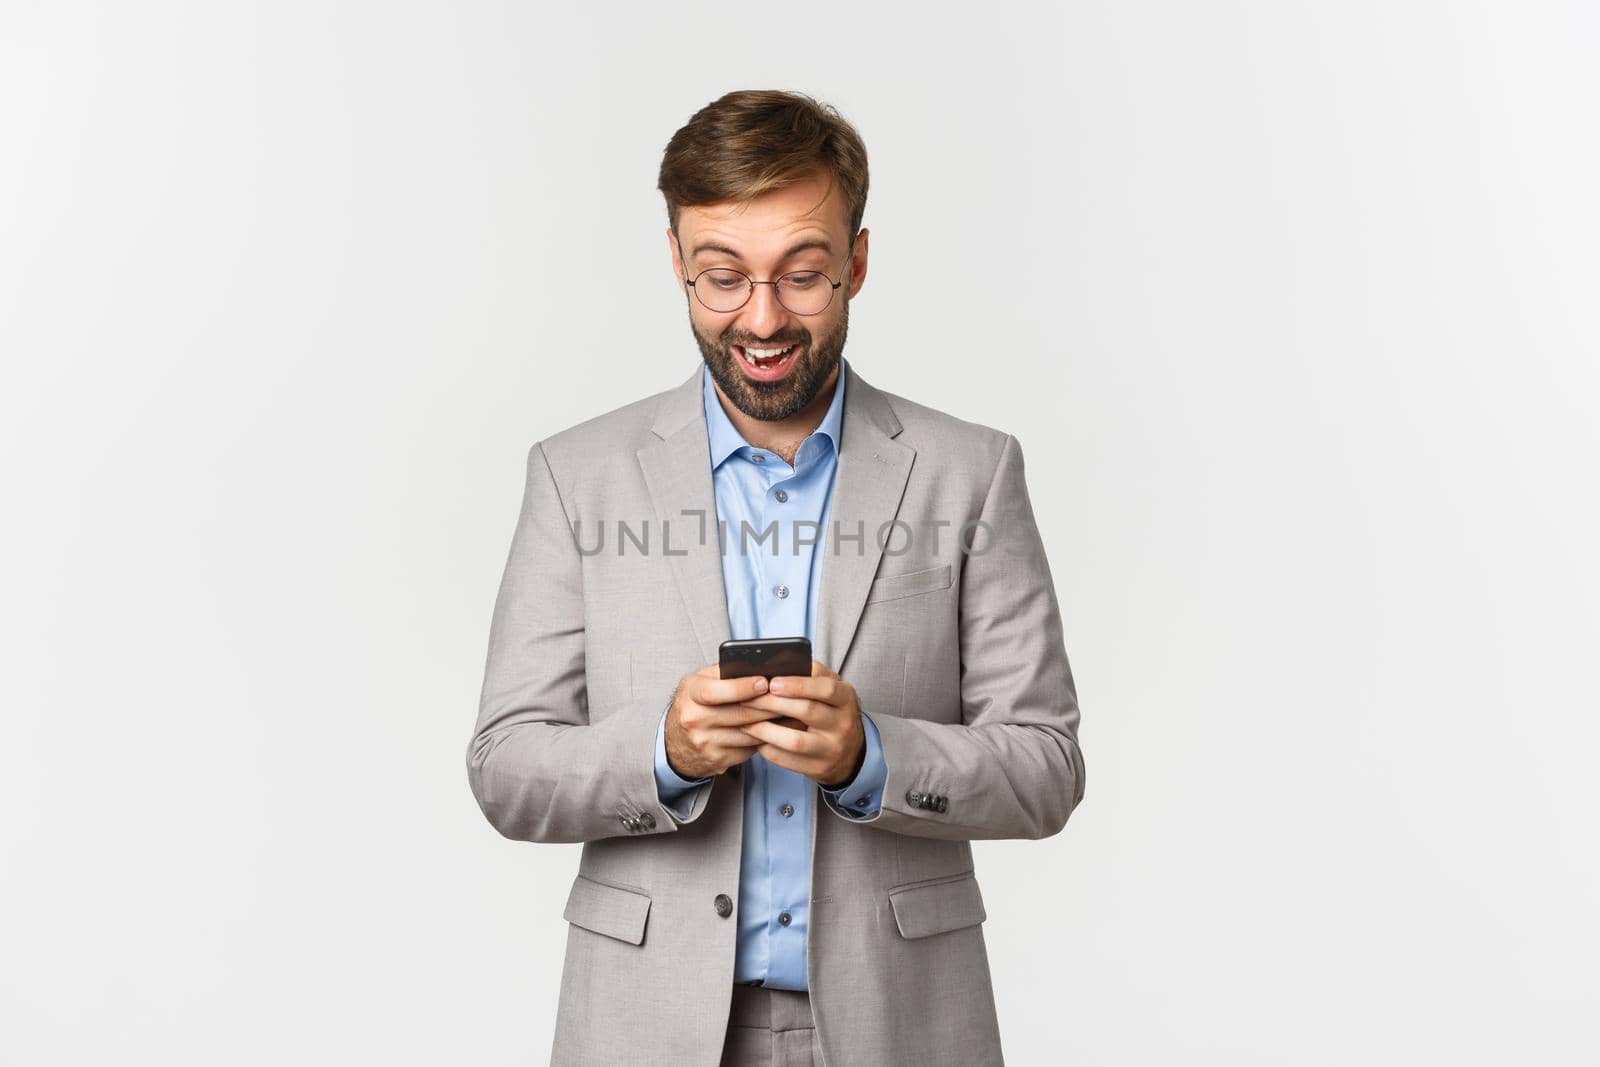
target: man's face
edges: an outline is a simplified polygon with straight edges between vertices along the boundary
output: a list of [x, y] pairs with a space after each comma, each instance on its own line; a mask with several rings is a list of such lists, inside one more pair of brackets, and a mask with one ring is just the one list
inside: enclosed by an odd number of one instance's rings
[[[688, 299], [692, 332], [715, 383], [737, 408], [752, 418], [781, 421], [804, 409], [828, 383], [839, 364], [847, 333], [849, 300], [865, 281], [868, 230], [863, 229], [856, 239], [853, 259], [847, 263], [850, 243], [845, 203], [825, 172], [807, 182], [766, 193], [747, 203], [685, 207], [680, 211], [677, 236], [667, 233], [679, 282]], [[795, 314], [779, 303], [774, 285], [756, 285], [743, 307], [723, 314], [706, 308], [685, 283], [713, 266], [738, 270], [760, 283], [790, 272], [813, 269], [842, 284], [823, 311], [814, 315]], [[753, 367], [745, 359], [745, 348], [772, 349], [798, 346], [769, 368]]]

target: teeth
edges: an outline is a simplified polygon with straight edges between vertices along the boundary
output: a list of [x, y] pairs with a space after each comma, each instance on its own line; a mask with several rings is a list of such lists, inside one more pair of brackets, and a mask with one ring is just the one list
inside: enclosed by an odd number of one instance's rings
[[745, 361], [754, 366], [756, 358], [769, 358], [788, 351], [793, 345], [774, 349], [757, 349], [747, 348], [743, 349]]

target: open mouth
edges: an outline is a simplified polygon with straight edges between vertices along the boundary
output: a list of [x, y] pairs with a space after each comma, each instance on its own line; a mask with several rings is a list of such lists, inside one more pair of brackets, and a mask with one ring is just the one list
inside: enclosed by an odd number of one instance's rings
[[760, 381], [777, 380], [783, 376], [803, 346], [798, 342], [785, 348], [777, 350], [756, 348], [747, 352], [743, 346], [732, 346], [734, 357], [750, 378]]

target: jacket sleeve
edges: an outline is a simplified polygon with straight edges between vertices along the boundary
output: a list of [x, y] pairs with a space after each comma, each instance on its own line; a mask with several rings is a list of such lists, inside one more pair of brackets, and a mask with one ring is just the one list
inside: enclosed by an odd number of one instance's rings
[[1026, 489], [1022, 447], [1007, 435], [962, 570], [959, 591], [959, 634], [962, 723], [945, 723], [886, 714], [875, 719], [888, 773], [878, 813], [849, 820], [857, 825], [923, 837], [950, 839], [1039, 839], [1059, 833], [1084, 794], [1084, 761], [1076, 738], [1080, 715], [1052, 578]]
[[708, 782], [677, 801], [687, 814], [670, 814], [657, 793], [653, 746], [667, 693], [608, 707], [590, 707], [586, 686], [584, 608], [581, 559], [573, 529], [542, 445], [535, 444], [528, 453], [523, 501], [494, 609], [476, 725], [465, 755], [470, 788], [488, 821], [506, 838], [534, 842], [580, 842], [621, 835], [672, 832], [702, 815], [714, 782]]

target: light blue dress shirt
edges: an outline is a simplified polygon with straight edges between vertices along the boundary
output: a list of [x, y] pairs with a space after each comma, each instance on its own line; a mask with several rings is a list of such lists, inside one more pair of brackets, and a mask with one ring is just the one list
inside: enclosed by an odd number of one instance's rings
[[[842, 421], [846, 367], [842, 357], [834, 395], [820, 426], [800, 445], [792, 467], [771, 451], [750, 446], [725, 415], [708, 372], [702, 368], [703, 394], [731, 636], [736, 639], [801, 635], [815, 641], [815, 618]], [[811, 808], [821, 787], [803, 775], [776, 765], [758, 754], [745, 761], [743, 827], [734, 981], [794, 990], [807, 990], [806, 944], [811, 882]], [[888, 774], [876, 725], [862, 712], [866, 746], [861, 769], [849, 783], [826, 791], [840, 812], [862, 818], [877, 813]], [[712, 779], [685, 780], [673, 771], [665, 755], [665, 711], [656, 732], [655, 775], [661, 802], [682, 815], [687, 815], [686, 792]]]

